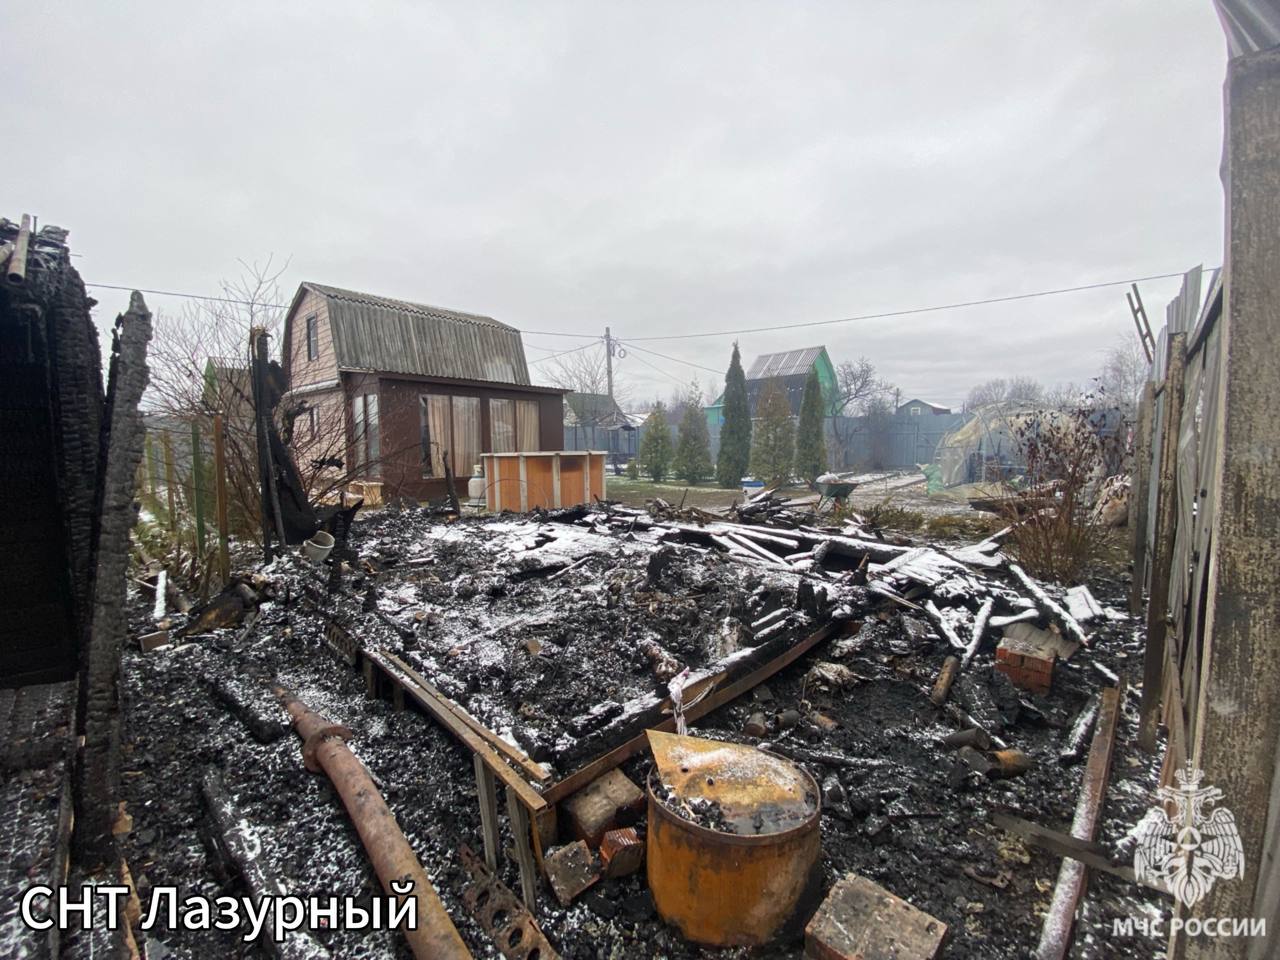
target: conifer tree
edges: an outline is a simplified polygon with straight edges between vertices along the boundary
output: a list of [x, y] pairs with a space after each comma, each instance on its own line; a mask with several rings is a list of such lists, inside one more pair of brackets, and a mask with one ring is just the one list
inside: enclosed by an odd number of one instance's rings
[[737, 488], [749, 467], [752, 442], [752, 423], [745, 378], [738, 345], [735, 341], [730, 365], [725, 378], [725, 389], [723, 397], [723, 419], [716, 469], [717, 482], [724, 488]]
[[810, 483], [826, 471], [827, 458], [823, 430], [824, 409], [823, 393], [816, 369], [811, 369], [805, 385], [796, 435], [794, 474]]
[[757, 421], [754, 426], [750, 465], [752, 474], [770, 484], [784, 482], [790, 479], [794, 458], [794, 425], [791, 418], [791, 412], [784, 388], [776, 379], [766, 384], [757, 407]]
[[645, 430], [639, 451], [639, 458], [643, 471], [655, 482], [661, 482], [670, 472], [673, 452], [665, 406], [659, 400], [643, 426]]
[[710, 441], [705, 411], [703, 410], [701, 393], [695, 386], [690, 392], [680, 424], [672, 468], [675, 475], [691, 485], [696, 485], [711, 474]]

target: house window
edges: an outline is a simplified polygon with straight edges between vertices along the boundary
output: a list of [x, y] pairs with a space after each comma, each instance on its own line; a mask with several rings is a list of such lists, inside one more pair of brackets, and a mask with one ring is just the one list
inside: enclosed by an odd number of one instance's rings
[[314, 440], [317, 438], [319, 432], [318, 421], [318, 411], [313, 407], [307, 410], [309, 439]]
[[524, 452], [536, 451], [540, 449], [539, 408], [537, 401], [529, 400], [515, 400], [516, 412], [517, 436], [517, 450]]
[[444, 453], [448, 453], [450, 467], [455, 476], [468, 477], [484, 452], [506, 453], [539, 450], [539, 408], [536, 401], [495, 398], [487, 400], [489, 415], [489, 443], [487, 448], [482, 444], [481, 397], [422, 394], [420, 398], [420, 458], [423, 478], [444, 478]]
[[495, 453], [524, 452], [537, 451], [539, 447], [539, 409], [537, 401], [495, 398], [489, 400], [490, 428], [490, 450]]
[[489, 400], [490, 428], [490, 443], [491, 453], [508, 453], [516, 451], [516, 440], [517, 434], [515, 400], [494, 398]]
[[455, 475], [471, 477], [473, 468], [479, 461], [482, 448], [481, 433], [480, 398], [456, 396], [451, 398], [452, 404], [452, 423], [453, 429], [451, 463]]
[[922, 408], [918, 405], [914, 405], [909, 408], [909, 414], [915, 416], [919, 416], [922, 412]]
[[420, 395], [420, 436], [422, 473], [424, 477], [444, 478], [444, 454], [448, 454], [450, 469], [455, 476], [470, 476], [482, 450], [481, 433], [480, 398], [442, 395]]
[[375, 477], [380, 474], [380, 430], [377, 394], [371, 393], [355, 397], [353, 403], [353, 417], [355, 429], [356, 470], [366, 476]]
[[305, 329], [307, 356], [307, 361], [313, 361], [317, 360], [319, 356], [318, 339], [318, 327], [317, 318], [314, 314], [306, 318], [305, 323]]

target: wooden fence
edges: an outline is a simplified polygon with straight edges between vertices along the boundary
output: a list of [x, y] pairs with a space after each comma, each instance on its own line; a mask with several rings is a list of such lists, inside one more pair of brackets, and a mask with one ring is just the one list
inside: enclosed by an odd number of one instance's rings
[[[1189, 756], [1187, 733], [1194, 722], [1203, 645], [1202, 615], [1207, 597], [1211, 533], [1218, 492], [1215, 476], [1223, 353], [1221, 273], [1214, 269], [1206, 280], [1199, 266], [1185, 275], [1179, 296], [1168, 305], [1165, 325], [1156, 339], [1150, 379], [1140, 401], [1133, 496], [1134, 574], [1130, 608], [1139, 612], [1144, 592], [1151, 594], [1147, 609], [1147, 646], [1139, 737], [1141, 745], [1150, 752], [1157, 748], [1157, 722], [1163, 719], [1170, 733], [1162, 782], [1170, 783], [1173, 769], [1184, 765]], [[1209, 291], [1202, 303], [1202, 283]]]
[[231, 533], [228, 515], [228, 467], [225, 454], [225, 429], [222, 415], [194, 417], [184, 424], [174, 419], [147, 424], [143, 455], [139, 468], [138, 489], [144, 503], [164, 525], [178, 550], [189, 535], [197, 568], [210, 567], [201, 577], [205, 590], [209, 588], [212, 573], [216, 571], [218, 584], [227, 582], [230, 573], [229, 544]]

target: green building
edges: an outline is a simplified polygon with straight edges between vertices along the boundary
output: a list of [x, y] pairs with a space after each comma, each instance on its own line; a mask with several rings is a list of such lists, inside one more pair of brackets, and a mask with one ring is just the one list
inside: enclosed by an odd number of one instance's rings
[[[746, 380], [749, 408], [754, 419], [759, 400], [769, 382], [777, 381], [785, 391], [793, 416], [798, 418], [805, 386], [810, 371], [815, 370], [824, 393], [826, 414], [833, 415], [836, 411], [838, 396], [835, 369], [824, 345], [758, 356], [746, 373]], [[713, 438], [718, 436], [723, 420], [723, 393], [714, 402], [706, 407], [708, 426]]]

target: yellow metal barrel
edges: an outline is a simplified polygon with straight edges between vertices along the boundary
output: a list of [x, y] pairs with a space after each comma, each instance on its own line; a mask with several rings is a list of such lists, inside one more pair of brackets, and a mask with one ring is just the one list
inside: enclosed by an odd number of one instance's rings
[[[756, 946], [768, 942], [794, 914], [817, 868], [820, 851], [820, 793], [812, 777], [790, 762], [747, 746], [650, 732], [657, 767], [648, 782], [647, 877], [658, 913], [690, 940], [712, 946]], [[712, 827], [692, 821], [690, 811], [713, 809]]]

